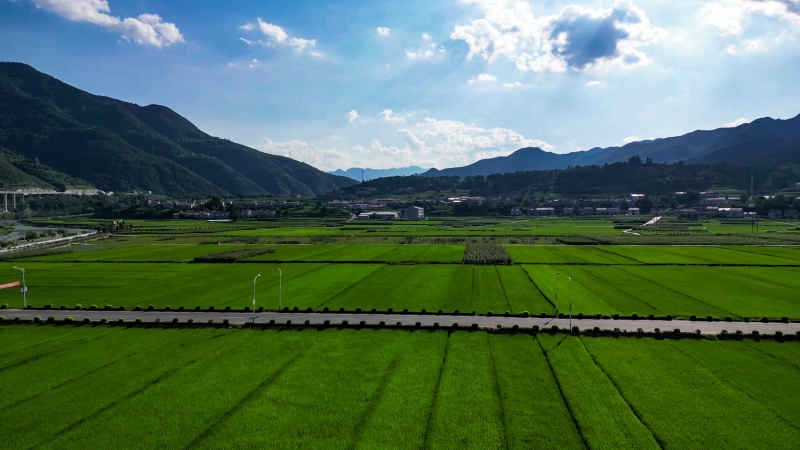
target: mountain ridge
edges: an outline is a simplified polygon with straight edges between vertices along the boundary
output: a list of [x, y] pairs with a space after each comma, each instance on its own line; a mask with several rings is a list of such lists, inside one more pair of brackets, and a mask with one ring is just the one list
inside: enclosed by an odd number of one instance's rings
[[168, 107], [161, 105], [142, 106], [87, 92], [64, 83], [23, 63], [1, 62], [0, 67], [0, 146], [23, 158], [36, 160], [68, 176], [85, 181], [107, 191], [127, 191], [144, 190], [175, 196], [193, 196], [216, 195], [224, 196], [293, 195], [314, 196], [354, 184], [352, 180], [322, 172], [304, 163], [281, 156], [268, 154], [206, 133]]
[[402, 176], [419, 174], [426, 171], [426, 169], [415, 165], [410, 166], [385, 169], [377, 169], [353, 167], [345, 170], [339, 169], [329, 172], [330, 173], [335, 175], [344, 176], [356, 181], [361, 181], [362, 175], [362, 169], [364, 181], [369, 181], [378, 178], [390, 176]]
[[480, 160], [466, 166], [442, 169], [432, 169], [422, 174], [428, 176], [469, 176], [558, 169], [563, 169], [573, 166], [582, 166], [620, 162], [635, 156], [659, 163], [707, 163], [724, 162], [745, 164], [765, 159], [784, 160], [800, 157], [794, 155], [796, 149], [800, 149], [800, 115], [787, 119], [774, 119], [766, 116], [735, 127], [723, 127], [711, 130], [697, 130], [678, 136], [632, 142], [622, 146], [596, 147], [586, 150], [562, 154], [548, 152], [536, 147], [528, 147], [517, 150], [507, 156]]

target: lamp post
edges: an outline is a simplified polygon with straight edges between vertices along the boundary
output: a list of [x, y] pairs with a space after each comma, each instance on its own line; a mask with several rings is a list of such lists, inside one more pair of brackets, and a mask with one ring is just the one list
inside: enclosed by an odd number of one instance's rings
[[279, 273], [279, 310], [282, 309], [282, 271], [279, 267], [277, 269]]
[[23, 304], [24, 308], [27, 308], [27, 286], [25, 280], [25, 269], [20, 267], [14, 266], [12, 268], [21, 272], [22, 274], [22, 280], [23, 288], [22, 286], [23, 300]]
[[256, 282], [258, 278], [263, 274], [259, 273], [254, 277], [253, 282], [253, 311], [255, 311], [256, 305]]
[[571, 280], [571, 276], [568, 275], [567, 293], [567, 297], [569, 305], [569, 312], [570, 334], [572, 334], [573, 327], [572, 326], [572, 307], [570, 293]]

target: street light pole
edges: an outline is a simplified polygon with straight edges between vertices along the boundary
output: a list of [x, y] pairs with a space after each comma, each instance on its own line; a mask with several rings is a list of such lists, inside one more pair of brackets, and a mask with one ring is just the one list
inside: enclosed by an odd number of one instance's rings
[[27, 308], [27, 286], [25, 280], [25, 269], [20, 267], [14, 266], [13, 265], [13, 269], [21, 271], [22, 275], [22, 280], [23, 288], [22, 286], [23, 300], [24, 308]]
[[279, 273], [279, 310], [282, 309], [282, 271], [279, 267], [277, 269]]
[[570, 334], [572, 334], [572, 308], [570, 292], [571, 282], [571, 276], [568, 275], [567, 294], [568, 301], [569, 305], [569, 312]]
[[253, 311], [255, 311], [256, 305], [256, 283], [257, 279], [261, 276], [261, 273], [259, 273], [254, 277], [253, 282]]

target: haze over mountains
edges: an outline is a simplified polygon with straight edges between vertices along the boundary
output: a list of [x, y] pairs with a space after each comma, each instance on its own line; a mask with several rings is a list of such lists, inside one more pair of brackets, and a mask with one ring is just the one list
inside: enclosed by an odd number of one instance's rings
[[108, 191], [148, 191], [175, 196], [229, 196], [294, 195], [313, 196], [351, 185], [353, 180], [323, 172], [307, 164], [281, 156], [272, 155], [204, 133], [186, 119], [165, 106], [151, 105], [145, 107], [81, 91], [22, 63], [0, 63], [0, 182], [3, 188], [38, 187], [92, 186]]
[[423, 174], [429, 176], [467, 176], [542, 170], [561, 169], [573, 166], [584, 166], [625, 161], [634, 156], [660, 163], [673, 163], [682, 161], [688, 164], [727, 162], [734, 164], [743, 164], [773, 162], [800, 161], [800, 114], [792, 119], [780, 120], [765, 117], [733, 128], [723, 128], [706, 131], [695, 131], [681, 136], [634, 142], [621, 147], [596, 148], [586, 151], [558, 154], [535, 148], [523, 148], [507, 156], [480, 160], [467, 166], [440, 170], [432, 169]]
[[419, 174], [426, 171], [424, 167], [413, 166], [386, 169], [352, 168], [345, 170], [340, 169], [330, 172], [330, 173], [335, 175], [344, 176], [357, 181], [361, 181], [363, 176], [363, 181], [369, 181], [377, 178], [393, 176], [403, 176]]

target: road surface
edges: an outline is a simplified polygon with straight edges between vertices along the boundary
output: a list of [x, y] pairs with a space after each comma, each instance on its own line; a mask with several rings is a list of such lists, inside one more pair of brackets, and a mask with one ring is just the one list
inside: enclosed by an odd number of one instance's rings
[[[112, 311], [66, 310], [34, 310], [9, 309], [0, 311], [0, 315], [10, 320], [18, 316], [21, 320], [32, 321], [36, 316], [45, 321], [49, 316], [59, 320], [71, 316], [76, 322], [88, 318], [95, 322], [104, 318], [111, 322], [120, 319], [130, 322], [140, 319], [144, 322], [171, 322], [176, 318], [181, 324], [191, 320], [196, 323], [221, 322], [227, 319], [233, 326], [247, 323], [266, 324], [274, 320], [276, 324], [302, 324], [307, 321], [312, 325], [328, 324], [339, 325], [346, 321], [348, 325], [378, 325], [382, 322], [387, 325], [413, 327], [418, 323], [423, 326], [431, 327], [435, 325], [445, 328], [457, 324], [462, 327], [470, 327], [474, 324], [483, 329], [512, 328], [516, 325], [521, 329], [530, 329], [537, 326], [541, 329], [555, 325], [563, 329], [569, 329], [570, 319], [505, 317], [501, 316], [442, 315], [349, 313], [261, 312], [257, 313], [227, 312], [216, 312]], [[781, 331], [784, 335], [800, 333], [800, 323], [718, 322], [679, 320], [634, 320], [588, 319], [572, 319], [572, 325], [584, 330], [597, 328], [608, 331], [616, 330], [634, 332], [641, 328], [644, 332], [652, 332], [658, 329], [664, 332], [670, 332], [677, 329], [685, 333], [694, 333], [698, 330], [705, 335], [719, 335], [724, 330], [732, 334], [740, 331], [746, 335], [756, 331], [762, 335], [771, 335]]]

